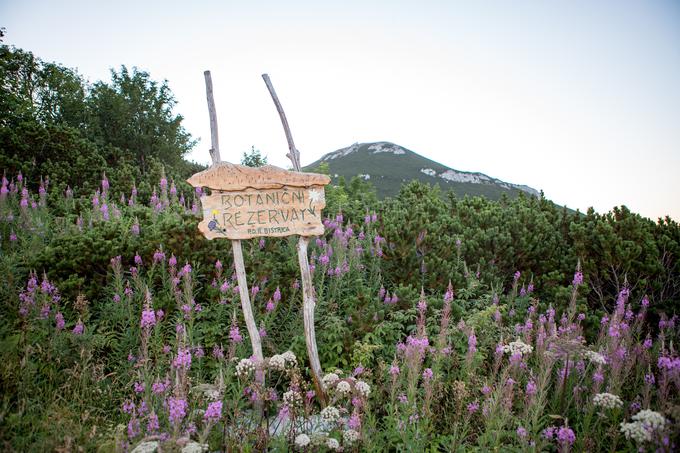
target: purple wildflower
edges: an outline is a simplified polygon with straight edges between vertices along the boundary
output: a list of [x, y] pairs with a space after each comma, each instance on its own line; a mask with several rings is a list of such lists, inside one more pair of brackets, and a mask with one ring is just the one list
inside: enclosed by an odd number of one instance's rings
[[214, 421], [219, 420], [222, 416], [222, 408], [223, 404], [222, 401], [216, 401], [209, 404], [205, 412], [204, 417], [205, 421]]

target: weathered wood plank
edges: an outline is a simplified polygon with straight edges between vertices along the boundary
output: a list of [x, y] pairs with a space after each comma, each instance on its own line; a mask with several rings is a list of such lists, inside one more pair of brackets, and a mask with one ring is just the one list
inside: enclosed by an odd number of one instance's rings
[[232, 239], [245, 239], [268, 236], [282, 237], [297, 234], [303, 236], [319, 235], [324, 233], [321, 211], [325, 205], [324, 190], [322, 186], [303, 188], [285, 186], [281, 189], [265, 190], [251, 190], [235, 192], [224, 192], [216, 191], [201, 198], [203, 210], [203, 219], [199, 224], [199, 229], [207, 239], [225, 238]]
[[307, 187], [315, 185], [326, 185], [330, 183], [330, 179], [327, 175], [312, 173], [304, 173], [297, 171], [288, 171], [271, 165], [255, 168], [223, 162], [216, 164], [205, 170], [191, 176], [186, 182], [195, 187], [207, 187], [214, 190], [231, 191], [240, 191], [248, 189], [277, 189], [285, 186], [294, 187]]

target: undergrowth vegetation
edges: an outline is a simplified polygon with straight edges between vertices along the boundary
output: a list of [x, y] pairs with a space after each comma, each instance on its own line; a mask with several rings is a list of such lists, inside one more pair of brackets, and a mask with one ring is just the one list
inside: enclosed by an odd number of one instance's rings
[[[135, 192], [117, 193], [104, 175], [96, 192], [76, 199], [70, 190], [55, 194], [43, 180], [34, 194], [21, 175], [3, 179], [0, 200], [2, 247], [2, 345], [0, 355], [2, 440], [5, 450], [53, 450], [142, 451], [146, 448], [222, 451], [271, 449], [315, 451], [461, 451], [466, 450], [567, 451], [674, 450], [680, 419], [680, 359], [677, 352], [677, 293], [670, 297], [655, 286], [659, 269], [640, 266], [638, 276], [623, 272], [618, 285], [602, 284], [606, 269], [591, 270], [595, 256], [584, 251], [598, 239], [581, 235], [596, 220], [613, 231], [622, 231], [630, 216], [670, 249], [678, 244], [664, 238], [677, 233], [677, 225], [669, 221], [654, 225], [621, 210], [609, 215], [563, 218], [572, 243], [525, 218], [512, 229], [528, 225], [535, 235], [515, 230], [516, 239], [506, 238], [497, 227], [471, 229], [470, 218], [490, 208], [507, 216], [559, 217], [561, 211], [533, 198], [495, 204], [479, 199], [443, 201], [436, 190], [418, 184], [406, 185], [398, 198], [380, 203], [355, 187], [328, 187], [328, 212], [338, 213], [325, 219], [326, 235], [311, 241], [310, 256], [316, 294], [317, 338], [328, 400], [326, 405], [316, 395], [308, 374], [294, 238], [244, 240], [251, 295], [266, 357], [263, 363], [252, 359], [228, 243], [204, 240], [197, 232], [200, 192], [183, 192], [163, 175], [146, 201]], [[506, 240], [516, 253], [512, 270], [494, 257]], [[566, 262], [551, 271], [537, 256], [556, 261], [556, 253]], [[677, 286], [676, 267], [663, 274]]]

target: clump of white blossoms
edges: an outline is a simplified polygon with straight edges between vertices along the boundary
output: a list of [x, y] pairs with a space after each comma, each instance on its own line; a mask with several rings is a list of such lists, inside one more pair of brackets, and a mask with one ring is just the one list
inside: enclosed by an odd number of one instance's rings
[[323, 385], [327, 388], [332, 385], [336, 383], [339, 379], [339, 378], [338, 374], [334, 373], [329, 373], [325, 375], [324, 375], [322, 379], [322, 381]]
[[332, 406], [328, 406], [321, 411], [321, 416], [324, 421], [331, 424], [336, 422], [340, 417], [340, 412], [336, 407]]
[[326, 447], [331, 450], [334, 451], [338, 451], [340, 448], [340, 444], [338, 440], [334, 438], [328, 438], [326, 441]]
[[285, 367], [286, 362], [282, 355], [276, 354], [269, 359], [269, 367], [275, 370], [282, 371], [286, 368]]
[[621, 422], [620, 427], [620, 431], [624, 434], [626, 438], [633, 439], [638, 443], [651, 442], [653, 433], [656, 431], [664, 428], [666, 424], [666, 420], [660, 413], [646, 409], [639, 412], [632, 417], [634, 421], [630, 423]]
[[294, 441], [295, 445], [299, 448], [304, 448], [308, 445], [309, 445], [311, 440], [309, 436], [303, 433], [296, 436]]
[[357, 431], [352, 429], [349, 429], [343, 432], [343, 439], [346, 444], [352, 444], [359, 440], [360, 435]]
[[251, 372], [255, 370], [255, 365], [252, 360], [246, 358], [240, 360], [236, 366], [236, 375], [239, 377], [247, 377]]
[[302, 400], [302, 397], [300, 393], [294, 390], [289, 390], [284, 393], [283, 398], [283, 402], [288, 405], [291, 406], [295, 406], [301, 404]]
[[289, 367], [293, 367], [297, 366], [297, 359], [294, 353], [290, 351], [287, 351], [282, 354], [281, 355]]
[[600, 365], [604, 365], [606, 364], [606, 360], [605, 356], [597, 352], [588, 350], [584, 354], [585, 357], [592, 363]]
[[619, 396], [609, 393], [598, 393], [593, 398], [593, 404], [598, 407], [605, 409], [611, 409], [620, 408], [623, 406], [623, 402]]
[[661, 414], [657, 412], [647, 409], [640, 411], [632, 417], [633, 420], [638, 421], [642, 423], [653, 430], [663, 429], [665, 427], [666, 421], [665, 417]]
[[533, 351], [533, 347], [529, 345], [518, 339], [518, 340], [512, 342], [502, 347], [503, 352], [507, 354], [512, 355], [519, 353], [521, 355], [525, 355], [529, 354]]
[[337, 392], [343, 395], [349, 394], [351, 392], [351, 388], [350, 384], [346, 381], [342, 381], [337, 384], [336, 389]]
[[355, 387], [359, 394], [363, 396], [364, 397], [368, 397], [368, 394], [369, 396], [371, 390], [369, 384], [361, 380], [360, 380], [355, 383]]

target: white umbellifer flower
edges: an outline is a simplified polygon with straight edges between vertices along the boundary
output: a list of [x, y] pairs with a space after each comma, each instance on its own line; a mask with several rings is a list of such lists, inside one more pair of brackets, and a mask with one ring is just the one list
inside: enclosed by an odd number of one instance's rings
[[323, 420], [331, 424], [336, 422], [340, 417], [340, 413], [338, 409], [336, 407], [332, 406], [328, 406], [321, 411], [321, 416]]
[[586, 358], [588, 358], [591, 363], [594, 363], [600, 365], [605, 365], [606, 363], [606, 358], [601, 354], [597, 352], [588, 350], [584, 354]]
[[269, 364], [270, 368], [276, 370], [283, 371], [285, 368], [286, 361], [282, 355], [276, 354], [269, 359]]
[[518, 339], [518, 340], [512, 342], [507, 345], [504, 345], [502, 349], [504, 353], [511, 355], [518, 353], [523, 356], [529, 354], [533, 351], [533, 347], [529, 345]]
[[281, 355], [285, 361], [287, 366], [288, 364], [291, 368], [297, 366], [297, 359], [294, 353], [290, 351], [287, 351], [282, 354]]
[[359, 439], [360, 435], [358, 432], [352, 429], [348, 429], [348, 430], [343, 432], [343, 438], [344, 442], [351, 445]]
[[336, 383], [339, 379], [339, 378], [338, 374], [334, 373], [329, 373], [325, 375], [324, 375], [322, 379], [324, 386], [328, 388], [330, 386]]
[[611, 409], [620, 408], [623, 406], [623, 402], [620, 397], [616, 395], [608, 393], [598, 393], [593, 398], [593, 404], [598, 407], [606, 409]]
[[627, 423], [622, 422], [620, 425], [620, 432], [624, 434], [627, 439], [632, 439], [638, 443], [642, 443], [646, 442], [651, 441], [652, 435], [651, 431], [647, 429], [639, 422]]
[[653, 432], [664, 428], [666, 424], [666, 419], [660, 413], [646, 409], [639, 412], [631, 418], [635, 421], [631, 423], [620, 423], [620, 431], [624, 434], [626, 438], [631, 438], [638, 443], [642, 443], [651, 441]]
[[647, 427], [653, 430], [663, 429], [666, 423], [666, 419], [660, 413], [647, 409], [640, 411], [631, 418], [634, 420], [643, 423]]
[[326, 447], [330, 449], [330, 450], [337, 451], [340, 449], [340, 445], [339, 441], [334, 438], [328, 438], [326, 441]]
[[310, 444], [310, 437], [306, 434], [302, 433], [302, 434], [297, 435], [294, 441], [295, 445], [299, 448], [303, 448]]
[[342, 381], [337, 384], [336, 389], [338, 393], [343, 394], [349, 394], [351, 391], [351, 387], [349, 383], [345, 381]]
[[364, 397], [368, 397], [368, 394], [369, 396], [371, 390], [369, 384], [361, 380], [360, 380], [355, 383], [355, 387], [358, 392]]
[[255, 364], [250, 359], [246, 358], [240, 360], [236, 367], [236, 374], [240, 377], [244, 377], [248, 376], [250, 372], [255, 370]]
[[283, 402], [289, 406], [293, 406], [301, 404], [302, 400], [302, 397], [300, 393], [294, 390], [290, 390], [286, 392], [285, 392], [283, 396]]

